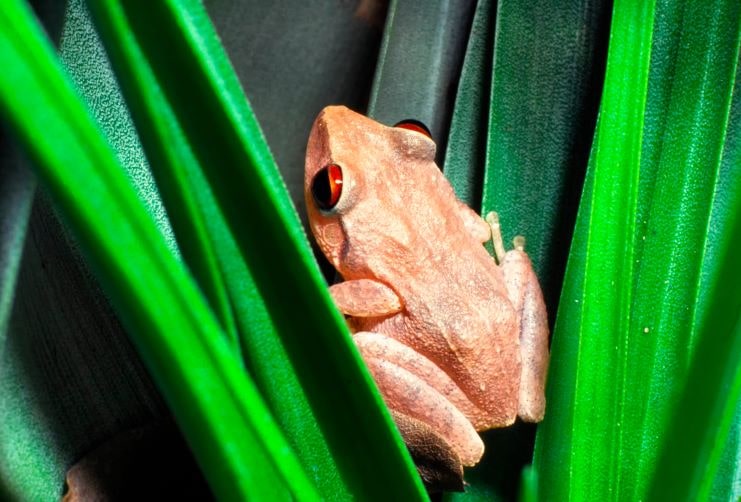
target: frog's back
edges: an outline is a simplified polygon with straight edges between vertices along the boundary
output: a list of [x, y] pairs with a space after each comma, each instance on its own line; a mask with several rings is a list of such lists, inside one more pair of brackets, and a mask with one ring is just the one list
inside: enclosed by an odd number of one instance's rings
[[[504, 420], [514, 417], [513, 404], [517, 402], [517, 381], [506, 376], [519, 373], [518, 319], [505, 290], [502, 272], [479, 240], [469, 230], [448, 181], [436, 183], [443, 190], [449, 190], [448, 197], [438, 197], [434, 206], [418, 208], [410, 197], [410, 210], [406, 213], [404, 225], [407, 229], [418, 229], [408, 248], [388, 249], [388, 256], [374, 264], [376, 278], [393, 287], [402, 300], [403, 311], [386, 318], [358, 319], [355, 330], [380, 332], [398, 340], [428, 358], [445, 371], [474, 404]], [[418, 225], [411, 221], [411, 215], [427, 224]]]

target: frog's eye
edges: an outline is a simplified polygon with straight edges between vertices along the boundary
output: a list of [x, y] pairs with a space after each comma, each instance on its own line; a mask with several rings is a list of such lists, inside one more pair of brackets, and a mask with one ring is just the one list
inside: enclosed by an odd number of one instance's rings
[[411, 119], [406, 119], [401, 121], [394, 125], [394, 127], [402, 128], [418, 132], [423, 134], [429, 138], [432, 139], [431, 131], [421, 122], [417, 120]]
[[342, 192], [343, 179], [342, 170], [340, 166], [336, 164], [329, 164], [317, 172], [313, 179], [311, 188], [313, 197], [318, 207], [324, 211], [333, 209], [339, 200]]

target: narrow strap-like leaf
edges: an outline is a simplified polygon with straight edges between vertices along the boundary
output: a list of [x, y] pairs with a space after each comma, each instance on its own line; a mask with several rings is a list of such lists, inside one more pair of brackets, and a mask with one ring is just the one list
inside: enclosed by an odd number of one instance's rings
[[[198, 159], [203, 166], [211, 187], [285, 346], [334, 456], [341, 459], [340, 470], [353, 492], [369, 497], [388, 497], [391, 489], [399, 498], [416, 499], [422, 496], [422, 486], [407, 452], [378, 393], [349, 336], [343, 319], [332, 303], [293, 207], [255, 119], [205, 12], [199, 2], [188, 0], [159, 2], [129, 1], [121, 3], [139, 42], [176, 114]], [[172, 50], [177, 50], [179, 57], [172, 58]]]
[[28, 221], [35, 192], [36, 182], [31, 172], [18, 151], [10, 142], [6, 133], [0, 136], [0, 345], [4, 343], [6, 329], [13, 303], [14, 293], [19, 265], [23, 251], [24, 243]]
[[[686, 321], [680, 325], [683, 355], [690, 360], [690, 366], [682, 385], [679, 403], [668, 402], [669, 429], [663, 432], [660, 450], [652, 451], [657, 463], [656, 472], [648, 488], [651, 497], [697, 500], [729, 500], [738, 496], [739, 445], [741, 425], [741, 295], [738, 281], [741, 276], [741, 261], [737, 258], [741, 238], [741, 67], [738, 63], [741, 33], [741, 9], [735, 1], [713, 6], [718, 10], [707, 12], [690, 11], [684, 19], [699, 20], [706, 16], [722, 22], [729, 31], [725, 36], [707, 29], [707, 24], [700, 22], [701, 32], [684, 29], [684, 36], [708, 37], [719, 41], [704, 49], [715, 56], [706, 60], [713, 67], [694, 75], [702, 75], [701, 80], [713, 79], [705, 85], [714, 93], [688, 96], [686, 100], [708, 109], [701, 96], [720, 105], [715, 110], [722, 116], [711, 121], [702, 120], [695, 131], [683, 138], [691, 150], [707, 151], [697, 145], [706, 133], [704, 144], [711, 149], [723, 148], [716, 156], [704, 155], [690, 163], [702, 175], [716, 171], [715, 183], [703, 194], [706, 204], [697, 208], [707, 211], [708, 197], [713, 196], [707, 228], [692, 229], [686, 233], [688, 239], [706, 240], [702, 263], [692, 263], [699, 274], [691, 333], [686, 331]], [[682, 43], [684, 50], [702, 50], [702, 45], [696, 39], [693, 43]], [[724, 66], [735, 73], [735, 78], [718, 77]], [[695, 257], [687, 248], [683, 234], [681, 250]], [[650, 429], [643, 434], [648, 436], [654, 432]]]
[[621, 418], [621, 456], [630, 468], [621, 463], [620, 484], [635, 498], [642, 498], [658, 459], [657, 438], [664, 437], [672, 417], [671, 410], [681, 394], [696, 342], [697, 325], [694, 312], [710, 299], [700, 285], [704, 258], [713, 247], [708, 248], [708, 238], [718, 239], [709, 234], [714, 198], [721, 204], [733, 193], [733, 187], [718, 184], [725, 139], [738, 133], [727, 128], [739, 51], [739, 3], [734, 0], [715, 0], [700, 4], [692, 1], [658, 2], [647, 107], [646, 124], [636, 218], [636, 251], [630, 328], [623, 333], [626, 349]]
[[552, 363], [549, 373], [548, 408], [545, 419], [539, 428], [534, 462], [538, 471], [540, 494], [555, 499], [569, 499], [576, 496], [602, 500], [615, 488], [620, 428], [614, 427], [621, 388], [613, 383], [622, 373], [622, 334], [628, 325], [632, 287], [635, 211], [651, 44], [654, 6], [652, 2], [625, 1], [615, 5], [605, 81], [599, 120], [566, 276], [552, 344]]
[[492, 55], [496, 12], [495, 0], [478, 0], [472, 24], [457, 90], [443, 166], [445, 175], [451, 183], [459, 199], [475, 210], [480, 211], [488, 134], [489, 100], [493, 59]]
[[[242, 347], [242, 357], [252, 377], [292, 446], [322, 493], [349, 497], [348, 489], [331, 454], [303, 390], [246, 265], [206, 180], [201, 166], [193, 154], [174, 115], [142, 53], [118, 5], [114, 2], [91, 2], [96, 22], [120, 80], [157, 179], [184, 258], [189, 264], [192, 258], [199, 259], [198, 253], [213, 253], [213, 263], [206, 268], [193, 270], [200, 284], [212, 282], [215, 293], [223, 288], [224, 304], [220, 310], [230, 316], [233, 307], [236, 320], [234, 341]], [[184, 245], [182, 240], [195, 242]]]
[[533, 1], [498, 1], [493, 54], [485, 176], [482, 198], [482, 215], [494, 210], [499, 214], [504, 242], [509, 244], [516, 235], [526, 237], [526, 250], [532, 261], [551, 312], [555, 314], [565, 262], [596, 121], [600, 85], [604, 74], [604, 54], [611, 2], [603, 0]]
[[192, 281], [168, 249], [110, 150], [77, 97], [27, 8], [18, 2], [8, 0], [0, 14], [0, 54], [5, 66], [0, 78], [0, 110], [37, 165], [37, 173], [51, 193], [113, 301], [153, 373], [217, 494], [224, 498], [292, 496], [311, 497], [313, 489], [235, 356], [228, 348], [217, 323]]
[[140, 137], [178, 242], [178, 246], [185, 260], [234, 346], [238, 351], [238, 337], [231, 306], [216, 258], [215, 243], [208, 233], [205, 218], [200, 208], [192, 177], [188, 174], [193, 171], [195, 160], [170, 109], [127, 26], [119, 7], [111, 2], [91, 2], [104, 44], [114, 63], [122, 64], [126, 60], [128, 72], [120, 76], [119, 81], [138, 129]]
[[475, 4], [472, 0], [439, 0], [420, 2], [408, 0], [393, 0], [389, 6], [383, 40], [375, 75], [368, 112], [369, 116], [389, 126], [406, 119], [414, 119], [423, 122], [430, 130], [438, 148], [437, 161], [443, 161], [454, 93], [456, 87]]

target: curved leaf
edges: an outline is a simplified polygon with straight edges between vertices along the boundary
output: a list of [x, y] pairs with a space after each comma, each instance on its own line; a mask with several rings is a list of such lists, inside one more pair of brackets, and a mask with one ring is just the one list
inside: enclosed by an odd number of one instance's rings
[[[281, 340], [277, 335], [270, 317], [206, 180], [201, 166], [195, 158], [171, 108], [162, 93], [120, 9], [112, 2], [93, 3], [96, 21], [115, 66], [156, 177], [184, 259], [190, 265], [200, 285], [211, 284], [214, 292], [224, 296], [222, 301], [216, 294], [209, 295], [212, 304], [220, 304], [222, 324], [232, 316], [237, 318], [232, 333], [236, 351], [240, 351], [249, 371], [289, 441], [321, 492], [341, 498], [350, 496], [324, 439], [300, 383], [296, 377]], [[208, 255], [214, 256], [208, 266], [192, 266]]]
[[[344, 460], [339, 466], [345, 481], [354, 493], [361, 493], [369, 497], [382, 496], [391, 486], [402, 498], [420, 498], [422, 491], [421, 483], [414, 473], [411, 461], [349, 336], [343, 319], [333, 304], [267, 146], [205, 12], [196, 1], [126, 2], [121, 4], [137, 37], [201, 164], [208, 167], [205, 173], [222, 211], [257, 285], [334, 456]], [[172, 48], [177, 48], [180, 58], [171, 58]]]
[[0, 79], [0, 100], [3, 114], [36, 162], [37, 170], [60, 207], [123, 316], [172, 407], [178, 411], [178, 419], [220, 496], [275, 496], [286, 488], [296, 496], [310, 497], [313, 490], [252, 385], [225, 344], [220, 329], [188, 276], [166, 247], [163, 240], [101, 136], [60, 71], [52, 53], [26, 8], [16, 2], [8, 2], [0, 15], [0, 51], [7, 66]]

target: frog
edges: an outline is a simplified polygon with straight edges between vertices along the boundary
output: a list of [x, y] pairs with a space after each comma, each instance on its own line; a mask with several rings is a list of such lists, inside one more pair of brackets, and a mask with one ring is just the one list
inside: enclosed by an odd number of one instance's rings
[[[405, 440], [421, 428], [436, 437], [455, 465], [468, 467], [477, 464], [485, 451], [479, 432], [512, 425], [518, 417], [525, 422], [541, 422], [545, 412], [545, 388], [549, 355], [549, 330], [547, 313], [540, 286], [521, 236], [515, 237], [511, 250], [505, 250], [497, 214], [492, 212], [483, 218], [459, 199], [435, 161], [437, 146], [422, 123], [410, 120], [390, 127], [343, 106], [328, 106], [319, 113], [311, 129], [306, 150], [304, 192], [309, 226], [318, 246], [342, 279], [328, 288], [333, 301], [346, 319], [357, 348]], [[484, 245], [491, 240], [494, 257]]]

